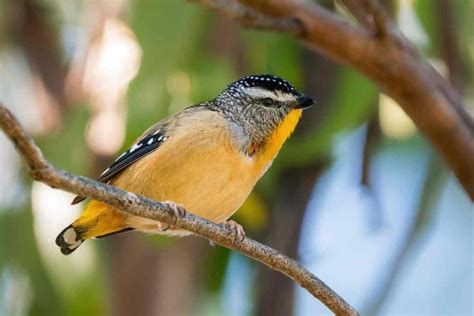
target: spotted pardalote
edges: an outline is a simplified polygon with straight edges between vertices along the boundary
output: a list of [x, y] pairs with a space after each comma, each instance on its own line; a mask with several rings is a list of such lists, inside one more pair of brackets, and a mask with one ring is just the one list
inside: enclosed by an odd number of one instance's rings
[[[232, 83], [213, 100], [194, 105], [159, 122], [150, 128], [125, 152], [118, 157], [101, 175], [98, 180], [159, 201], [168, 201], [177, 214], [183, 209], [216, 223], [224, 223], [242, 204], [257, 182], [269, 167], [285, 141], [294, 130], [304, 109], [314, 104], [312, 99], [299, 93], [287, 80], [271, 75], [257, 75], [246, 77]], [[168, 227], [159, 222], [127, 214], [99, 201], [92, 200], [86, 206], [81, 216], [58, 235], [56, 242], [63, 254], [70, 254], [85, 240], [131, 230], [170, 235], [186, 235], [190, 233]], [[240, 236], [242, 231], [237, 223], [230, 222]], [[72, 203], [83, 201], [84, 197], [77, 197]]]

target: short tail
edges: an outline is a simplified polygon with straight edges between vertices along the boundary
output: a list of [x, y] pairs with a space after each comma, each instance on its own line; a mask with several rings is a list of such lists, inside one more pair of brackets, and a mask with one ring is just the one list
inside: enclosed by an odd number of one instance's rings
[[127, 226], [125, 220], [127, 215], [103, 203], [92, 200], [86, 207], [83, 213], [75, 222], [63, 229], [56, 239], [56, 243], [64, 255], [68, 255], [75, 251], [85, 240], [92, 238], [100, 238], [132, 230], [133, 228]]
[[[71, 224], [64, 229], [56, 238], [56, 243], [60, 248], [61, 254], [68, 255], [75, 251], [85, 240], [81, 237], [82, 235], [79, 229], [76, 228]], [[130, 227], [127, 227], [120, 230], [112, 232], [102, 235], [94, 237], [92, 238], [101, 238], [129, 231], [134, 229]]]

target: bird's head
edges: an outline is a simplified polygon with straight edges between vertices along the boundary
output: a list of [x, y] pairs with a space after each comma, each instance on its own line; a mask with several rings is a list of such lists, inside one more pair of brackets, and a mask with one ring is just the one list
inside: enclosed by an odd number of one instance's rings
[[232, 83], [215, 99], [214, 104], [216, 109], [241, 126], [248, 132], [257, 137], [263, 139], [273, 132], [290, 114], [296, 112], [300, 114], [301, 110], [309, 107], [314, 104], [313, 99], [300, 93], [286, 80], [276, 76], [270, 75], [251, 75], [243, 78]]
[[243, 78], [232, 83], [221, 93], [217, 99], [222, 102], [221, 106], [226, 107], [259, 108], [274, 111], [288, 112], [294, 109], [303, 109], [315, 104], [311, 97], [305, 96], [300, 93], [285, 79], [271, 75], [251, 75]]

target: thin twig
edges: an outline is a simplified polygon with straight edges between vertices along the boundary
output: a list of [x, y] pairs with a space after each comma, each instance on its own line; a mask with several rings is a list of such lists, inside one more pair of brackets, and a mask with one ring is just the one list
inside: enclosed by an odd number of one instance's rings
[[[379, 85], [382, 90], [395, 99], [445, 160], [470, 198], [474, 201], [474, 136], [474, 119], [464, 108], [462, 99], [458, 94], [418, 53], [410, 42], [406, 40], [394, 26], [390, 25], [390, 31], [385, 34], [382, 41], [379, 36], [374, 36], [373, 31], [359, 26], [354, 26], [335, 14], [314, 3], [306, 1], [284, 0], [194, 0], [202, 5], [224, 13], [235, 19], [251, 12], [251, 16], [257, 11], [262, 15], [272, 19], [267, 20], [266, 29], [287, 32], [311, 48], [325, 54], [335, 60], [352, 66]], [[382, 7], [374, 1], [368, 1], [370, 11], [379, 27], [382, 31], [391, 23]], [[277, 23], [278, 19], [298, 21], [299, 31], [295, 33], [293, 28], [286, 30]], [[258, 25], [260, 21], [247, 19], [245, 25], [249, 26]], [[234, 11], [234, 4], [238, 4], [238, 11]]]
[[359, 22], [363, 26], [373, 30], [377, 37], [382, 38], [386, 36], [390, 29], [390, 23], [386, 13], [381, 6], [380, 3], [375, 0], [339, 0], [347, 9]]
[[173, 224], [178, 228], [185, 229], [224, 247], [235, 250], [266, 265], [271, 268], [284, 274], [304, 288], [324, 304], [337, 315], [358, 315], [357, 311], [353, 308], [323, 282], [294, 260], [271, 248], [247, 237], [240, 243], [236, 244], [231, 232], [224, 226], [216, 224], [194, 215], [187, 213], [185, 217], [176, 219], [172, 214], [173, 212], [167, 204], [158, 202], [120, 189], [116, 187], [89, 179], [85, 177], [75, 175], [53, 167], [44, 157], [38, 147], [7, 108], [0, 104], [0, 126], [15, 145], [18, 152], [22, 155], [30, 169], [30, 174], [35, 180], [43, 182], [54, 188], [59, 188], [82, 196], [86, 196], [108, 204], [130, 214], [155, 220], [169, 224]]

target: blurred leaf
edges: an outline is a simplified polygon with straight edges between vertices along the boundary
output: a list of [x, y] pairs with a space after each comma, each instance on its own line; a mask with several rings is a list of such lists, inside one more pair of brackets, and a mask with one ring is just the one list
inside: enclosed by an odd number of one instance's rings
[[230, 251], [229, 249], [223, 247], [217, 246], [210, 253], [208, 257], [207, 262], [208, 262], [206, 271], [202, 271], [205, 273], [205, 282], [207, 286], [208, 292], [215, 293], [220, 291], [224, 280], [225, 274], [227, 268], [227, 264], [229, 259]]
[[167, 236], [155, 235], [145, 235], [145, 237], [147, 240], [149, 242], [158, 249], [156, 250], [159, 251], [159, 249], [162, 249], [173, 245], [175, 238], [165, 237]]
[[262, 198], [256, 192], [252, 192], [234, 216], [237, 222], [247, 229], [255, 231], [259, 231], [264, 228], [268, 221], [268, 210]]
[[89, 113], [87, 107], [79, 104], [64, 113], [63, 118], [62, 127], [38, 139], [37, 141], [46, 158], [55, 166], [74, 173], [83, 174], [87, 174], [87, 168], [89, 153], [85, 143], [84, 135], [87, 122], [89, 118]]
[[[366, 121], [375, 109], [376, 103], [377, 91], [373, 84], [366, 78], [352, 70], [344, 70], [341, 75], [331, 107], [327, 116], [321, 124], [316, 128], [313, 133], [303, 138], [297, 139], [290, 139], [290, 142], [282, 150], [276, 164], [277, 168], [292, 166], [302, 166], [314, 161], [319, 158], [329, 154], [331, 150], [335, 136], [342, 131], [346, 129], [353, 129], [359, 126]], [[317, 111], [317, 105], [306, 111]]]
[[64, 314], [64, 305], [47, 272], [37, 250], [36, 243], [33, 231], [33, 220], [31, 212], [26, 209], [17, 209], [3, 210], [0, 217], [0, 250], [0, 266], [11, 265], [18, 267], [27, 273], [32, 292], [32, 301], [29, 309], [30, 315], [60, 315]]
[[[105, 290], [100, 287], [107, 281], [105, 279], [108, 275], [92, 276], [84, 278], [78, 287], [74, 288], [74, 292], [67, 296], [66, 301], [66, 314], [71, 316], [94, 315], [104, 315], [104, 311], [107, 306], [107, 300], [109, 296], [107, 287]], [[104, 273], [108, 273], [108, 271], [104, 271]]]
[[190, 73], [191, 81], [191, 96], [193, 103], [199, 103], [205, 101], [214, 99], [220, 92], [226, 88], [227, 84], [236, 79], [232, 74], [231, 66], [223, 60], [213, 59], [212, 60], [206, 57], [202, 57], [195, 60], [190, 68], [192, 72]]
[[439, 24], [437, 23], [436, 14], [437, 4], [430, 0], [422, 0], [420, 1], [413, 1], [413, 8], [427, 35], [428, 35], [430, 42], [426, 52], [430, 56], [438, 56], [437, 52], [435, 48], [439, 46]]
[[301, 49], [298, 43], [290, 37], [272, 33], [257, 31], [245, 31], [244, 33], [248, 50], [249, 63], [251, 68], [250, 70], [255, 74], [268, 73], [280, 76], [288, 80], [297, 87], [301, 87], [302, 81], [300, 54]]
[[169, 96], [166, 91], [166, 78], [174, 70], [180, 69], [192, 56], [200, 38], [200, 32], [204, 27], [204, 10], [195, 6], [170, 0], [154, 1], [141, 0], [132, 2], [130, 10], [130, 23], [143, 50], [142, 62], [138, 75], [132, 83], [128, 95], [128, 112], [127, 145], [147, 128], [156, 122], [167, 114], [169, 103]]

